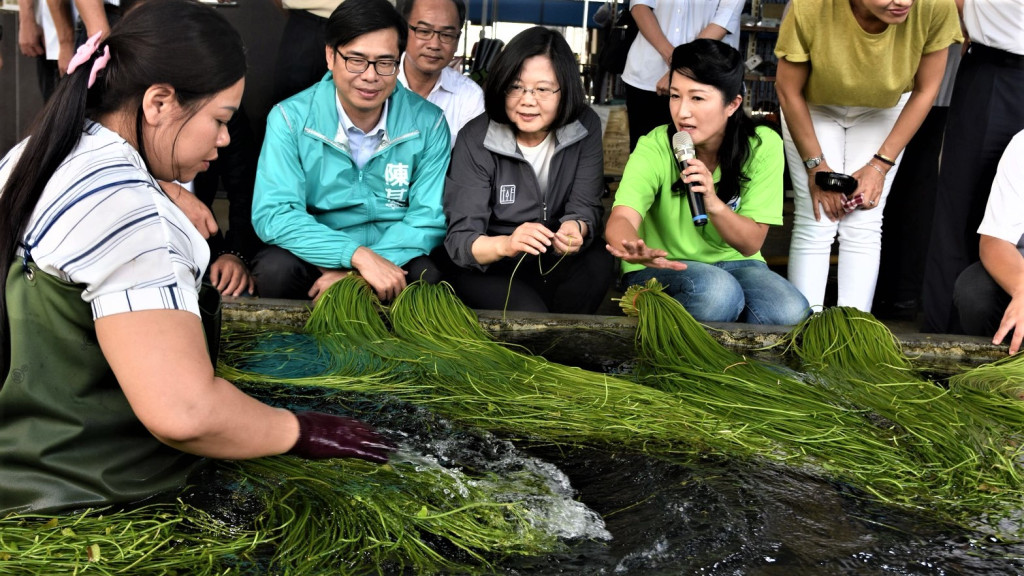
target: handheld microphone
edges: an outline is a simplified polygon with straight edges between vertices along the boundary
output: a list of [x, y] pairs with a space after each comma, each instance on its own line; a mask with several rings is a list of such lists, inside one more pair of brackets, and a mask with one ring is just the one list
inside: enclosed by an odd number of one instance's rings
[[[703, 194], [693, 192], [690, 188], [690, 184], [679, 180], [672, 188], [678, 192], [686, 192], [694, 226], [703, 226], [707, 224], [708, 220], [705, 209]], [[672, 138], [672, 148], [680, 173], [688, 167], [687, 160], [695, 158], [695, 151], [691, 136], [687, 133], [681, 131], [675, 133]]]

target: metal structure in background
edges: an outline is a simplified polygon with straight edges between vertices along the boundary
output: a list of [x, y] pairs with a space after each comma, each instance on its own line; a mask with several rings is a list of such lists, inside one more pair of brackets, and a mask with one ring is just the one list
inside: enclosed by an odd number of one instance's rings
[[593, 20], [593, 15], [604, 2], [587, 0], [469, 0], [468, 20], [473, 24], [487, 26], [496, 22], [509, 22], [530, 23], [548, 26], [578, 26], [588, 28], [600, 28]]
[[[474, 47], [470, 46], [470, 38], [464, 37], [463, 49], [465, 54], [472, 55], [468, 72], [470, 77], [480, 84], [486, 80], [486, 72], [494, 58], [504, 48], [504, 42], [495, 38], [488, 38], [487, 28], [499, 22], [532, 24], [556, 27], [580, 27], [588, 30], [601, 27], [594, 22], [594, 15], [605, 2], [586, 0], [468, 0], [467, 22], [481, 27], [480, 35]], [[591, 49], [591, 38], [588, 34], [584, 54], [578, 55], [581, 66], [581, 75], [585, 76], [589, 63], [588, 55]]]

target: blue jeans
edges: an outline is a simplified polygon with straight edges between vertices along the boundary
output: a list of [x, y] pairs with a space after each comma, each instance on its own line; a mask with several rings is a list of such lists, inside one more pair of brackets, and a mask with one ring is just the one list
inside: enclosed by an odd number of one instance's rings
[[783, 277], [770, 270], [764, 262], [757, 260], [739, 260], [710, 264], [684, 260], [687, 268], [682, 271], [648, 268], [625, 274], [622, 279], [624, 286], [642, 284], [654, 277], [665, 287], [666, 293], [679, 301], [694, 318], [701, 322], [745, 322], [753, 324], [794, 325], [806, 318], [810, 312], [808, 302], [800, 292]]

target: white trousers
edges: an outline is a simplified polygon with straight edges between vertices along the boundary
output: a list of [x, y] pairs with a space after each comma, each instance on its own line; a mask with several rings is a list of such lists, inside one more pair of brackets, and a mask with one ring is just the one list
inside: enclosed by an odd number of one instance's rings
[[[835, 222], [830, 221], [821, 208], [821, 221], [815, 220], [809, 191], [808, 174], [783, 117], [782, 125], [786, 157], [795, 194], [793, 232], [790, 245], [788, 278], [806, 298], [811, 306], [820, 309], [823, 303], [830, 264], [831, 246], [838, 235], [839, 245], [838, 278], [838, 305], [854, 307], [866, 312], [870, 312], [878, 275], [881, 244], [881, 230], [884, 206], [903, 153], [895, 159], [896, 164], [886, 175], [879, 204], [872, 210], [855, 210]], [[851, 174], [864, 166], [877, 152], [890, 132], [909, 97], [909, 92], [894, 107], [885, 109], [862, 107], [808, 105], [816, 136], [828, 164], [833, 171]]]

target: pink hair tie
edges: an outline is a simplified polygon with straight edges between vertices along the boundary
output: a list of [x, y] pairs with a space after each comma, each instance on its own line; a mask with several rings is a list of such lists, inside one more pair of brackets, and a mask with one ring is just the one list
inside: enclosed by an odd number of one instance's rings
[[[80, 65], [89, 61], [98, 49], [102, 32], [98, 32], [91, 37], [81, 46], [77, 49], [76, 53], [68, 64], [67, 73], [69, 75], [73, 73]], [[88, 89], [94, 85], [98, 72], [104, 69], [110, 58], [109, 46], [104, 46], [103, 55], [96, 59], [91, 69], [88, 84]]]

